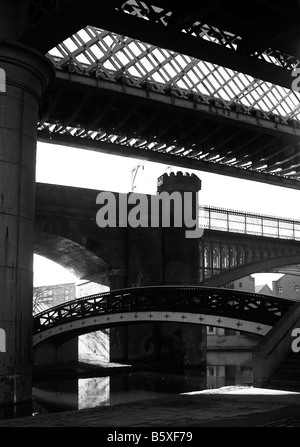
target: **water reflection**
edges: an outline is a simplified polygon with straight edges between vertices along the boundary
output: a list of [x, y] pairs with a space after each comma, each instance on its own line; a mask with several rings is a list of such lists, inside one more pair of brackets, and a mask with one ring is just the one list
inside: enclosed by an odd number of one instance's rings
[[40, 413], [82, 409], [104, 406], [116, 405], [141, 401], [183, 393], [238, 384], [252, 385], [252, 368], [237, 366], [207, 366], [207, 373], [197, 370], [188, 371], [181, 375], [175, 374], [163, 374], [148, 372], [125, 373], [117, 375], [102, 377], [38, 381], [34, 385], [33, 391], [34, 403], [33, 407], [35, 413]]
[[215, 389], [227, 386], [241, 385], [245, 385], [252, 386], [253, 382], [253, 369], [252, 367], [236, 365], [219, 365], [215, 366], [209, 366], [207, 369], [207, 388], [211, 389]]

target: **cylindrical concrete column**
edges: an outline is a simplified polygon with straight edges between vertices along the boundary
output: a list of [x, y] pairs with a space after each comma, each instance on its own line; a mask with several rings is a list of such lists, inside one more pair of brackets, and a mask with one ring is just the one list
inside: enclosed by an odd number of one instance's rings
[[0, 40], [0, 68], [6, 72], [6, 93], [0, 93], [0, 328], [4, 330], [6, 335], [5, 352], [0, 352], [0, 406], [31, 401], [32, 345], [32, 307], [33, 285], [33, 250], [35, 203], [35, 177], [37, 126], [40, 99], [45, 88], [54, 77], [53, 65], [42, 55], [22, 45]]

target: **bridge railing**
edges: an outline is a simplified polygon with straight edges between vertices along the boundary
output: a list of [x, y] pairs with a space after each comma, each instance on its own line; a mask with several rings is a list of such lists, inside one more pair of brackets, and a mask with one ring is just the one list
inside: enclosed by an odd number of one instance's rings
[[272, 326], [287, 312], [294, 303], [294, 301], [247, 292], [238, 291], [227, 289], [219, 289], [206, 287], [178, 286], [154, 286], [129, 289], [117, 290], [74, 300], [41, 312], [34, 317], [34, 334], [64, 323], [95, 316], [129, 312], [153, 311], [174, 312], [185, 312], [215, 315], [234, 318]]
[[219, 208], [214, 208], [206, 206], [200, 208], [200, 225], [202, 225], [204, 229], [207, 229], [237, 233], [265, 237], [269, 237], [281, 239], [286, 239], [300, 241], [300, 221], [295, 220], [249, 213]]

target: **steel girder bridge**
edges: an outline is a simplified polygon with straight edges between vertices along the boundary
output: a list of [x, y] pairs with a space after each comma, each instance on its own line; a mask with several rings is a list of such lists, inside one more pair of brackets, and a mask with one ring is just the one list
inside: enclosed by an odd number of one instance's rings
[[291, 0], [287, 3], [279, 0], [253, 0], [245, 4], [237, 0], [213, 0], [209, 1], [187, 0], [183, 3], [171, 0], [127, 0], [87, 1], [83, 4], [78, 0], [31, 0], [28, 26], [19, 37], [19, 40], [45, 53], [56, 67], [56, 79], [52, 87], [44, 96], [38, 130], [39, 140], [144, 159], [295, 188], [299, 188], [300, 170], [299, 138], [300, 134], [300, 93], [292, 89], [293, 73], [299, 66], [299, 37], [298, 29], [300, 8], [298, 0]]
[[199, 239], [200, 271], [199, 284], [218, 287], [253, 273], [256, 267], [258, 272], [271, 271], [296, 274], [299, 265], [300, 245], [300, 222], [294, 220], [224, 209], [208, 207], [203, 207], [200, 211], [200, 221], [205, 231], [203, 237]]
[[33, 345], [35, 346], [44, 341], [59, 337], [68, 338], [85, 333], [109, 327], [126, 324], [152, 322], [177, 322], [222, 327], [265, 336], [279, 320], [296, 303], [291, 299], [285, 299], [234, 290], [202, 287], [174, 286], [155, 286], [139, 288], [117, 290], [82, 298], [62, 304], [42, 312], [34, 316], [34, 329]]

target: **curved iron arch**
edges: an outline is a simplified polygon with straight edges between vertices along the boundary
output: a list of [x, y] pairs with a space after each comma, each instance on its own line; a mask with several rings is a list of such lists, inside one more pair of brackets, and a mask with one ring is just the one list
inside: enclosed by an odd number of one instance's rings
[[132, 322], [151, 322], [156, 321], [189, 323], [203, 325], [216, 325], [264, 336], [293, 305], [295, 301], [291, 299], [285, 299], [252, 293], [226, 289], [222, 289], [194, 286], [153, 286], [116, 290], [82, 298], [65, 303], [38, 314], [34, 318], [34, 346], [50, 338], [61, 335], [91, 332], [102, 327], [109, 327]]

